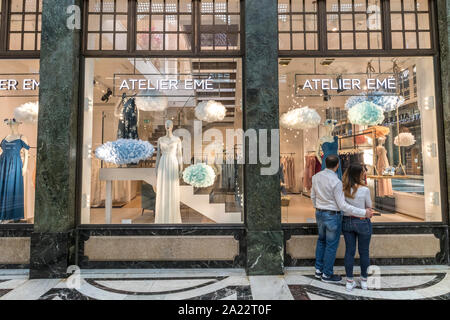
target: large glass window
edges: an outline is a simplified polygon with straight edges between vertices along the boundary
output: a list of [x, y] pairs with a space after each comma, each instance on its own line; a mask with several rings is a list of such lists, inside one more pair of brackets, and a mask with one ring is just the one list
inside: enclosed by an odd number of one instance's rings
[[364, 180], [371, 192], [371, 200], [375, 211], [374, 222], [442, 222], [440, 181], [435, 90], [435, 66], [432, 57], [386, 57], [374, 58], [352, 57], [348, 58], [304, 58], [282, 59], [279, 66], [280, 88], [281, 165], [283, 169], [282, 192], [282, 222], [287, 223], [315, 223], [315, 212], [310, 197], [312, 176], [322, 170], [324, 150], [329, 148], [322, 145], [327, 141], [336, 145], [343, 174], [350, 163], [364, 164], [367, 170]]
[[15, 51], [39, 51], [40, 49], [42, 10], [42, 0], [10, 0], [8, 35], [8, 50]]
[[84, 111], [82, 197], [81, 224], [113, 224], [236, 223], [243, 223], [242, 92], [242, 63], [240, 59], [223, 58], [207, 59], [167, 58], [102, 58], [85, 60], [85, 106]]
[[192, 21], [193, 17], [192, 12], [192, 1], [187, 1], [167, 0], [163, 1], [159, 0], [137, 0], [137, 33], [136, 50], [149, 50], [153, 51], [164, 50], [169, 50], [190, 51], [192, 47]]
[[368, 50], [366, 49], [374, 50], [383, 48], [382, 39], [381, 4], [381, 0], [326, 0], [327, 24], [327, 44], [329, 50], [351, 50], [355, 49]]
[[220, 51], [239, 50], [240, 46], [240, 0], [201, 0], [200, 5], [200, 26], [201, 50], [205, 51], [214, 50]]
[[85, 24], [84, 50], [93, 55], [97, 51], [124, 51], [140, 53], [146, 52], [159, 55], [163, 52], [179, 52], [180, 54], [219, 51], [223, 54], [233, 55], [233, 53], [239, 53], [241, 46], [241, 0], [235, 0], [88, 0], [85, 8], [88, 17]]
[[390, 0], [390, 15], [392, 34], [392, 45], [393, 49], [431, 49], [431, 38], [430, 5], [428, 0]]
[[292, 50], [296, 51], [311, 50], [318, 50], [318, 9], [317, 2], [312, 0], [301, 0], [297, 1], [285, 0], [278, 0], [279, 48], [281, 50]]
[[0, 171], [0, 223], [33, 223], [34, 219], [35, 182], [36, 170], [36, 155], [39, 84], [39, 60], [14, 60], [2, 59], [0, 63], [0, 103], [2, 107], [0, 111], [1, 122], [0, 129], [1, 140]]
[[87, 50], [115, 50], [120, 51], [127, 50], [128, 46], [127, 40], [128, 20], [128, 0], [88, 0], [88, 14], [87, 37]]
[[434, 2], [430, 0], [290, 0], [278, 0], [278, 14], [279, 48], [280, 52], [305, 51], [347, 51], [354, 50], [377, 51], [415, 50], [430, 51], [433, 47], [432, 34], [431, 11]]

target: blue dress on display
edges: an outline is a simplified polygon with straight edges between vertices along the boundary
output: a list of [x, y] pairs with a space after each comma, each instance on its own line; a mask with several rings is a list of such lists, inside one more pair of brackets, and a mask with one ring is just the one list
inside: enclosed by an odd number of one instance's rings
[[119, 121], [117, 136], [118, 139], [138, 139], [137, 122], [137, 109], [135, 99], [131, 97], [124, 105], [122, 112], [121, 118]]
[[0, 157], [0, 220], [19, 220], [24, 218], [24, 184], [22, 168], [23, 164], [20, 153], [23, 148], [29, 150], [30, 147], [21, 139], [10, 141], [3, 139], [0, 145], [3, 152]]
[[[322, 165], [322, 169], [323, 171], [326, 167], [326, 161], [325, 163], [326, 158], [330, 155], [334, 155], [338, 156], [338, 137], [334, 135], [334, 142], [326, 142], [322, 144], [322, 150], [324, 154], [323, 156]], [[337, 172], [336, 173], [341, 181], [342, 179], [342, 171], [340, 159], [339, 160], [339, 164], [340, 164]]]

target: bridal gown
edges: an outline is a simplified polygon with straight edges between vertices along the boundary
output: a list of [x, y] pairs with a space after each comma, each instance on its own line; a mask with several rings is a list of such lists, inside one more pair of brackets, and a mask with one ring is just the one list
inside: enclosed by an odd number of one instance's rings
[[164, 136], [158, 140], [161, 155], [160, 156], [159, 165], [157, 171], [156, 201], [155, 208], [155, 224], [167, 224], [182, 223], [180, 211], [180, 199], [179, 176], [179, 161], [181, 160], [182, 156], [181, 140], [177, 137], [174, 136], [170, 138]]

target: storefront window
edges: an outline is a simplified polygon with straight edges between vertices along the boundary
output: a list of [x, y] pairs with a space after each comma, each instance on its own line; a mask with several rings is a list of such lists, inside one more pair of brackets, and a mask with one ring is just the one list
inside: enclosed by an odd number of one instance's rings
[[9, 20], [8, 49], [12, 51], [39, 51], [40, 47], [42, 12], [42, 0], [31, 0], [27, 1], [21, 0], [10, 0]]
[[0, 111], [2, 122], [0, 129], [2, 140], [0, 146], [1, 150], [0, 161], [0, 223], [34, 223], [34, 211], [35, 189], [37, 128], [39, 89], [39, 60], [14, 60], [2, 59], [0, 63], [0, 103], [2, 107]]
[[282, 170], [282, 222], [287, 223], [315, 223], [315, 212], [310, 199], [312, 176], [322, 170], [324, 147], [326, 140], [337, 148], [343, 173], [351, 162], [363, 163], [367, 170], [365, 182], [371, 191], [371, 197], [375, 214], [373, 222], [442, 222], [440, 181], [438, 145], [436, 108], [435, 67], [432, 57], [386, 57], [374, 58], [353, 57], [349, 58], [296, 58], [279, 60], [280, 94], [281, 160]]
[[429, 1], [427, 0], [392, 0], [390, 3], [390, 14], [392, 33], [392, 45], [393, 49], [431, 49], [431, 35]]
[[83, 135], [82, 201], [81, 224], [175, 224], [184, 223], [195, 224], [212, 223], [222, 224], [243, 223], [242, 95], [242, 63], [240, 59], [136, 58], [87, 58], [85, 68], [85, 99]]
[[318, 50], [318, 9], [317, 2], [312, 0], [301, 0], [297, 1], [283, 0], [278, 0], [278, 7], [279, 39], [279, 46], [280, 50], [297, 50], [301, 51], [308, 50]]
[[430, 51], [433, 47], [431, 24], [431, 13], [432, 1], [428, 0], [289, 0], [278, 0], [278, 14], [279, 48], [280, 52], [311, 51], [347, 51], [354, 50], [377, 51], [415, 50]]
[[127, 50], [128, 10], [128, 0], [89, 0], [88, 9], [87, 50], [115, 50], [120, 51]]
[[200, 18], [201, 50], [205, 51], [214, 50], [219, 50], [223, 51], [240, 49], [240, 7], [239, 0], [201, 0]]
[[329, 50], [351, 50], [355, 49], [368, 50], [366, 49], [374, 50], [383, 48], [381, 28], [382, 28], [381, 17], [381, 5], [380, 0], [326, 0], [327, 22], [327, 42]]
[[192, 17], [192, 1], [164, 0], [166, 1], [137, 0], [137, 41], [136, 50], [167, 50], [190, 51], [192, 47]]

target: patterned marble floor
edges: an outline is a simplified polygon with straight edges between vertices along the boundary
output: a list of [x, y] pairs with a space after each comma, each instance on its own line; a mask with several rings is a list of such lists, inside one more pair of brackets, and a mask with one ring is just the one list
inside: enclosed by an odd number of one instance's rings
[[[351, 293], [345, 290], [344, 280], [341, 284], [327, 284], [314, 279], [314, 268], [287, 268], [285, 276], [246, 276], [243, 270], [220, 269], [198, 270], [171, 270], [167, 269], [155, 270], [81, 270], [78, 276], [62, 279], [40, 280], [28, 280], [28, 272], [24, 270], [0, 270], [0, 300], [166, 300], [331, 300], [424, 299], [450, 299], [450, 266], [390, 266], [388, 267], [375, 267], [369, 281], [369, 290], [363, 291], [357, 287]], [[344, 274], [344, 269], [337, 267], [335, 273]], [[355, 276], [358, 271], [355, 267]]]

